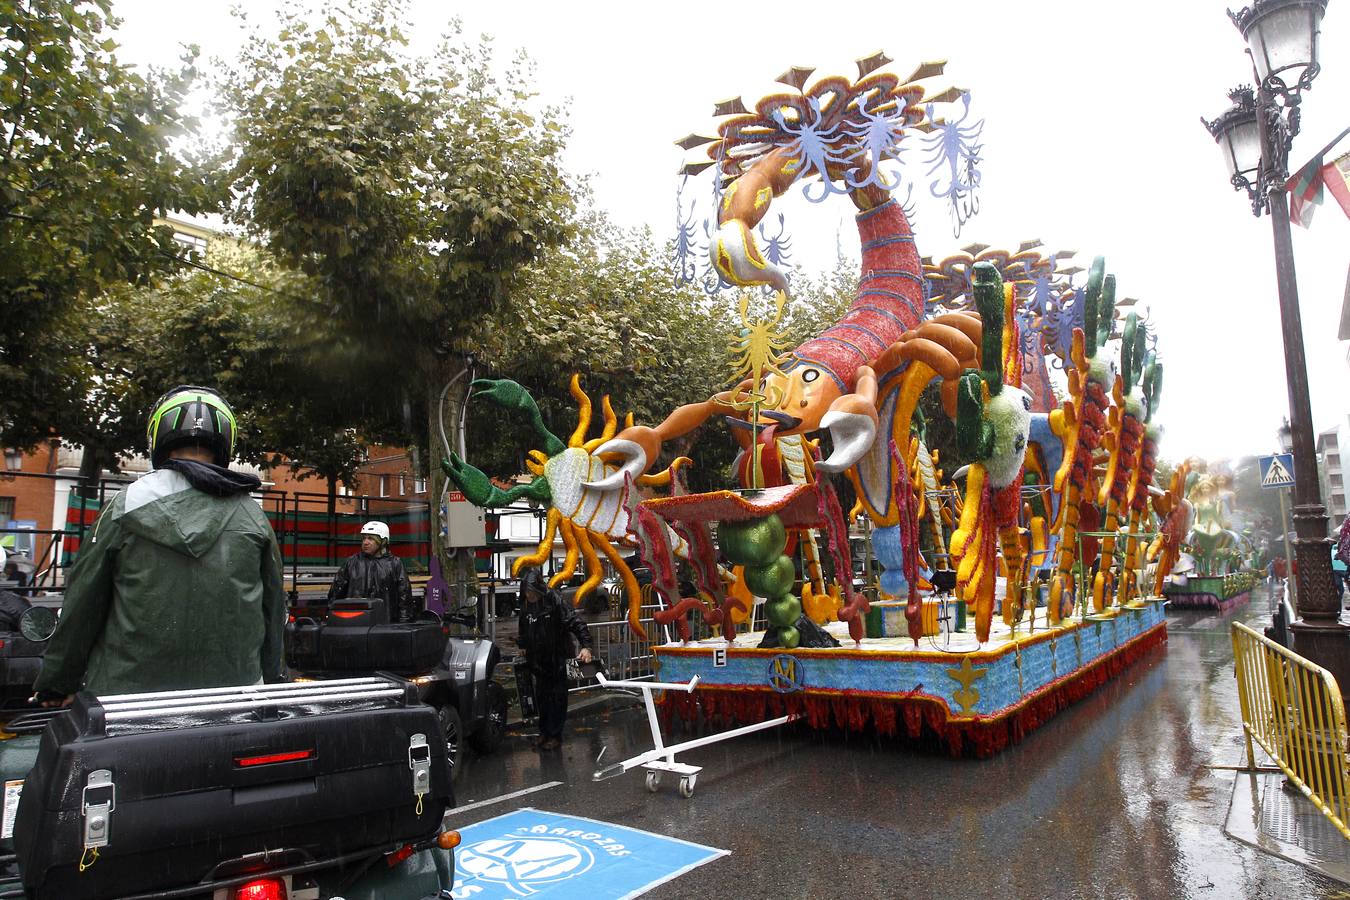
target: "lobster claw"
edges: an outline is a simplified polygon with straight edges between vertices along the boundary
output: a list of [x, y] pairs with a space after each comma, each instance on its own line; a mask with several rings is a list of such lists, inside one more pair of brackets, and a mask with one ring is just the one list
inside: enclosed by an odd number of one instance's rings
[[857, 372], [854, 392], [837, 397], [820, 420], [820, 427], [830, 430], [833, 446], [830, 456], [814, 465], [817, 471], [831, 474], [841, 472], [855, 465], [872, 448], [877, 436], [879, 418], [876, 406], [877, 388], [876, 376], [869, 366], [860, 366]]
[[821, 426], [829, 430], [833, 441], [833, 449], [830, 456], [814, 465], [817, 471], [828, 473], [839, 473], [853, 466], [866, 454], [875, 441], [877, 430], [877, 420], [875, 416], [869, 417], [864, 414], [830, 411], [821, 419]]
[[494, 494], [498, 492], [484, 473], [466, 462], [456, 454], [451, 451], [450, 458], [441, 460], [442, 468], [447, 477], [465, 496], [473, 504], [482, 507], [490, 505], [495, 498]]
[[765, 258], [756, 245], [753, 232], [747, 223], [738, 219], [731, 219], [719, 226], [710, 244], [710, 256], [717, 270], [726, 281], [739, 286], [769, 285], [779, 291], [788, 292], [787, 276], [782, 269]]
[[648, 463], [647, 453], [641, 445], [634, 441], [616, 437], [605, 442], [593, 451], [593, 455], [616, 454], [623, 458], [617, 469], [603, 478], [583, 483], [586, 488], [602, 491], [618, 490], [623, 488], [626, 479], [631, 479], [634, 483], [646, 470]]

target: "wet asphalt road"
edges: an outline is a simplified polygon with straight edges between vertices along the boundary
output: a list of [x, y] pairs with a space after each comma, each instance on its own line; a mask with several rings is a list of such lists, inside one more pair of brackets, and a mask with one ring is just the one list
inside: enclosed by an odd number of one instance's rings
[[1088, 698], [1060, 714], [1022, 742], [990, 760], [954, 760], [893, 741], [793, 727], [738, 738], [679, 757], [703, 767], [693, 799], [681, 799], [668, 781], [655, 795], [645, 790], [640, 769], [597, 784], [590, 779], [602, 746], [608, 763], [651, 748], [649, 732], [641, 706], [619, 704], [571, 718], [563, 751], [542, 755], [529, 748], [529, 733], [514, 734], [496, 755], [466, 758], [459, 793], [461, 806], [553, 781], [563, 785], [452, 816], [457, 828], [525, 806], [608, 821], [730, 850], [730, 854], [656, 889], [648, 897], [823, 898], [970, 898], [993, 894], [1007, 898], [1346, 898], [1350, 891], [1307, 870], [1230, 840], [1223, 832], [1234, 773], [1209, 767], [1241, 765], [1243, 754], [1228, 621], [1266, 621], [1266, 598], [1257, 593], [1250, 604], [1226, 617], [1181, 611], [1169, 614], [1170, 643]]

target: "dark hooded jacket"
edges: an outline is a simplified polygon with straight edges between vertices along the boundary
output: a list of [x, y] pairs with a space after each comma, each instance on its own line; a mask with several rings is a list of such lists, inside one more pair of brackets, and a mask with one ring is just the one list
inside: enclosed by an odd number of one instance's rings
[[[531, 670], [547, 677], [558, 677], [565, 669], [567, 661], [574, 655], [569, 638], [574, 636], [580, 648], [591, 648], [590, 632], [586, 624], [556, 590], [549, 588], [541, 573], [532, 569], [522, 580], [522, 601], [519, 614], [517, 643], [526, 653], [526, 659]], [[531, 587], [542, 597], [534, 602], [525, 599], [524, 592]]]
[[28, 599], [14, 592], [5, 590], [0, 592], [0, 630], [15, 632], [19, 631], [19, 623], [22, 613], [32, 606]]
[[377, 556], [371, 556], [361, 552], [346, 560], [337, 574], [328, 594], [329, 601], [353, 598], [385, 599], [391, 622], [414, 621], [420, 612], [413, 598], [409, 578], [400, 559], [383, 548]]
[[69, 694], [83, 687], [99, 695], [239, 685], [280, 680], [285, 606], [279, 549], [270, 524], [249, 492], [259, 486], [258, 478], [204, 463], [171, 459], [108, 502], [83, 542], [69, 575], [58, 626], [49, 642], [35, 690]]

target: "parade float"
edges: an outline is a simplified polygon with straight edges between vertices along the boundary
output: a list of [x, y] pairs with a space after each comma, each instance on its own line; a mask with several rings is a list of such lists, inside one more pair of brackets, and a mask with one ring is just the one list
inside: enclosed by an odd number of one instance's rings
[[[539, 441], [528, 462], [534, 480], [503, 491], [456, 455], [445, 462], [446, 472], [472, 502], [497, 507], [525, 497], [548, 507], [544, 540], [519, 567], [547, 561], [559, 535], [567, 553], [556, 582], [584, 566], [589, 578], [577, 597], [601, 581], [603, 556], [626, 585], [630, 629], [643, 636], [642, 593], [620, 547], [635, 547], [652, 573], [659, 681], [698, 687], [664, 697], [668, 715], [747, 724], [792, 715], [813, 725], [935, 738], [954, 754], [989, 756], [1167, 640], [1160, 585], [1180, 549], [1168, 515], [1180, 507], [1177, 484], [1154, 486], [1161, 373], [1148, 323], [1116, 302], [1116, 282], [1099, 256], [1084, 273], [1065, 252], [1045, 255], [1034, 240], [1008, 252], [977, 244], [939, 262], [922, 259], [916, 246], [899, 161], [905, 140], [917, 141], [933, 181], [928, 192], [946, 205], [957, 233], [976, 210], [982, 123], [971, 119], [969, 92], [928, 89], [945, 64], [924, 63], [907, 78], [896, 77], [881, 54], [858, 61], [858, 77], [816, 77], [811, 69], [792, 68], [777, 79], [788, 89], [747, 106], [740, 98], [718, 104], [716, 135], [691, 134], [678, 144], [702, 157], [683, 168], [686, 179], [710, 178], [716, 213], [708, 226], [706, 284], [737, 289], [742, 328], [732, 338], [735, 374], [725, 392], [675, 410], [657, 425], [620, 423], [607, 397], [600, 404], [603, 426], [593, 434], [594, 404], [574, 375], [579, 422], [567, 441], [549, 431], [527, 390], [510, 380], [475, 381], [474, 396], [529, 420]], [[862, 263], [856, 298], [837, 323], [791, 348], [776, 325], [791, 287], [761, 224], [775, 200], [800, 183], [808, 201], [854, 205]], [[724, 416], [740, 446], [735, 487], [701, 494], [684, 490], [682, 456], [657, 469], [663, 447]], [[931, 385], [956, 436], [945, 460], [929, 446], [920, 399]], [[856, 573], [848, 539], [854, 519], [881, 571]], [[694, 248], [699, 229], [682, 221], [677, 251]]]
[[1184, 547], [1187, 552], [1168, 570], [1172, 572], [1160, 590], [1174, 608], [1212, 609], [1225, 613], [1249, 601], [1252, 588], [1260, 581], [1255, 549], [1250, 538], [1250, 529], [1239, 532], [1233, 523], [1233, 493], [1228, 476], [1197, 470], [1205, 465], [1197, 461], [1188, 461], [1180, 472], [1187, 487], [1182, 505], [1185, 519], [1177, 527], [1185, 532]]

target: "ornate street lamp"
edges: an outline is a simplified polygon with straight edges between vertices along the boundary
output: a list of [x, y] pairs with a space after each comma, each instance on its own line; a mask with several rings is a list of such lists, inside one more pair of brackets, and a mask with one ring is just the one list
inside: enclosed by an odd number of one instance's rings
[[1252, 6], [1228, 13], [1247, 43], [1260, 84], [1276, 95], [1295, 94], [1309, 88], [1320, 70], [1318, 59], [1320, 40], [1320, 24], [1326, 10], [1327, 0], [1256, 0]]
[[1303, 91], [1308, 90], [1320, 69], [1318, 58], [1320, 26], [1327, 0], [1258, 0], [1230, 16], [1246, 41], [1254, 72], [1255, 87], [1239, 87], [1228, 94], [1233, 105], [1213, 121], [1202, 121], [1221, 148], [1233, 188], [1247, 191], [1254, 214], [1271, 213], [1289, 400], [1289, 425], [1294, 464], [1294, 521], [1296, 534], [1298, 621], [1293, 626], [1295, 650], [1333, 672], [1344, 690], [1350, 689], [1350, 627], [1340, 623], [1340, 597], [1334, 592], [1326, 514], [1319, 483], [1286, 190], [1289, 151], [1299, 130], [1299, 108]]

